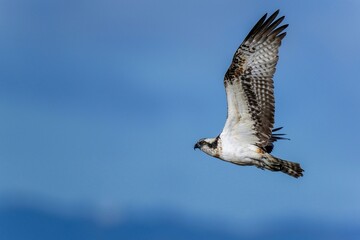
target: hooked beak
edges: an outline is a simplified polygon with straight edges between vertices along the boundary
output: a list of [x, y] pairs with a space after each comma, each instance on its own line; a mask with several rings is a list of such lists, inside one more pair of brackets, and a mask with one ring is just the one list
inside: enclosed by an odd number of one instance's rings
[[198, 142], [194, 145], [194, 150], [198, 148], [200, 149], [200, 146]]

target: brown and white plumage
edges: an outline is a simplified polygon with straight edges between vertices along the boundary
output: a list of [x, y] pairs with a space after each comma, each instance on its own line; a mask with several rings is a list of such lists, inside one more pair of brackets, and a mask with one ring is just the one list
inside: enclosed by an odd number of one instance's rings
[[200, 139], [195, 146], [210, 155], [239, 165], [254, 165], [260, 168], [275, 171], [281, 171], [295, 177], [302, 176], [303, 171], [299, 164], [279, 159], [270, 155], [273, 146], [273, 142], [278, 139], [282, 139], [281, 134], [272, 134], [279, 129], [273, 129], [275, 107], [273, 77], [278, 59], [278, 51], [282, 40], [286, 35], [284, 31], [288, 25], [280, 25], [285, 17], [276, 18], [280, 10], [278, 10], [267, 19], [267, 13], [257, 22], [235, 53], [231, 64], [225, 75], [224, 82], [226, 92], [228, 107], [228, 116], [222, 133], [216, 138]]

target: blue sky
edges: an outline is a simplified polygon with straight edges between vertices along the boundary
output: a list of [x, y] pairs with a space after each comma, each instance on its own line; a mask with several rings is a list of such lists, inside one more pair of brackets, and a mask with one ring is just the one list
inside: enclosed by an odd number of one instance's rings
[[[36, 201], [73, 207], [86, 205], [99, 212], [119, 212], [163, 209], [233, 225], [239, 224], [251, 225], [293, 215], [344, 223], [360, 221], [360, 193], [358, 189], [360, 161], [357, 155], [360, 114], [358, 106], [360, 102], [358, 74], [360, 3], [356, 1], [304, 1], [300, 3], [280, 1], [88, 1], [0, 0], [0, 110], [0, 196], [18, 196], [20, 201]], [[278, 142], [273, 155], [301, 163], [306, 172], [302, 179], [294, 179], [282, 174], [263, 171], [250, 167], [240, 167], [213, 159], [191, 148], [199, 138], [216, 136], [222, 129], [226, 116], [226, 101], [222, 80], [234, 52], [253, 25], [264, 14], [279, 9], [286, 17], [285, 22], [290, 24], [280, 52], [280, 58], [275, 76], [276, 112], [276, 126], [283, 126], [291, 141]]]

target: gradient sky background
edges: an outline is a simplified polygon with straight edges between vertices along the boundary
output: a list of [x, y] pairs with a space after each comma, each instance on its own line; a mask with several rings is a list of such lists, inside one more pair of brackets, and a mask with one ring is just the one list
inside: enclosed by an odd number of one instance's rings
[[[360, 162], [357, 153], [359, 141], [360, 101], [359, 61], [360, 51], [360, 2], [355, 0], [333, 1], [191, 1], [154, 1], [68, 0], [58, 1], [36, 0], [0, 0], [0, 7], [0, 155], [0, 189], [1, 203], [5, 206], [8, 198], [20, 202], [72, 209], [86, 206], [105, 218], [130, 212], [167, 211], [235, 227], [239, 225], [253, 227], [290, 216], [328, 221], [335, 223], [360, 223]], [[283, 126], [291, 140], [277, 143], [273, 155], [303, 164], [306, 173], [302, 179], [293, 179], [283, 174], [263, 171], [253, 167], [240, 167], [211, 158], [198, 151], [194, 152], [193, 145], [199, 138], [216, 136], [222, 129], [226, 116], [226, 102], [222, 79], [236, 49], [251, 28], [264, 13], [278, 10], [290, 25], [282, 45], [275, 79], [276, 109], [276, 126]]]

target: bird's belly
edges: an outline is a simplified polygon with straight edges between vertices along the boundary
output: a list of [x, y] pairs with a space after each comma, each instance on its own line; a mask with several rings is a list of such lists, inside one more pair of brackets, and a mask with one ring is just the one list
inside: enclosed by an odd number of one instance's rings
[[225, 147], [223, 145], [222, 153], [220, 156], [221, 159], [225, 161], [231, 162], [240, 165], [253, 165], [254, 160], [257, 159], [261, 159], [261, 153], [257, 150], [260, 149], [256, 146], [252, 145], [238, 146], [233, 146], [232, 145]]

